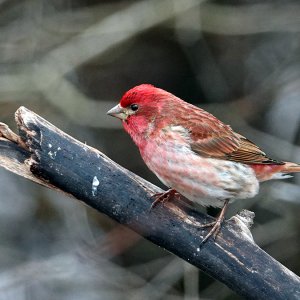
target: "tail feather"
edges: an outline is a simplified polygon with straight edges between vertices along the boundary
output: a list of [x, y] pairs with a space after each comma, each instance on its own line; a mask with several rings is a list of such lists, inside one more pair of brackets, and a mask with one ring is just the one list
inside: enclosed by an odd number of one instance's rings
[[281, 171], [281, 172], [286, 173], [291, 173], [300, 172], [300, 165], [296, 163], [289, 162], [285, 162], [284, 167]]
[[300, 172], [300, 165], [295, 163], [289, 162], [285, 162], [282, 164], [261, 164], [251, 165], [251, 166], [255, 172], [257, 178], [260, 182], [269, 180], [274, 179], [284, 179], [292, 177], [289, 173], [293, 173]]

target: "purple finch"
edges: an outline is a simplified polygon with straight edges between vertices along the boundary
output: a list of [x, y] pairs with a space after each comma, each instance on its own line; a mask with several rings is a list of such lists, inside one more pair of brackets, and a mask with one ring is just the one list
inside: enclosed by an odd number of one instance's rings
[[260, 182], [272, 179], [281, 179], [289, 177], [288, 173], [295, 172], [300, 172], [300, 165], [294, 163], [278, 161], [270, 158], [256, 145], [243, 136], [233, 131], [231, 127], [223, 123], [211, 114], [182, 100], [168, 92], [148, 84], [142, 84], [131, 89], [124, 94], [119, 104], [107, 113], [122, 120], [123, 126], [137, 146], [144, 161], [149, 168], [170, 190], [156, 198], [155, 203], [169, 198], [177, 192], [192, 201], [199, 203], [204, 206], [222, 207], [222, 212], [216, 221], [202, 226], [213, 226], [203, 241], [207, 240], [212, 234], [216, 236], [224, 219], [225, 213], [229, 202], [239, 199], [254, 197], [258, 192]]

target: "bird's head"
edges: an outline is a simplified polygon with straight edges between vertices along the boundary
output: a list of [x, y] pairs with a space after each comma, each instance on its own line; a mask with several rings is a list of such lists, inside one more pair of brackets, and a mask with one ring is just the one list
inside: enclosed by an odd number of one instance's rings
[[149, 84], [142, 84], [131, 89], [124, 94], [118, 105], [117, 105], [107, 112], [108, 115], [121, 119], [125, 129], [130, 135], [138, 146], [140, 146], [140, 142], [147, 138], [151, 132], [154, 124], [161, 116], [162, 111], [165, 104], [168, 100], [171, 94], [161, 89], [155, 87]]

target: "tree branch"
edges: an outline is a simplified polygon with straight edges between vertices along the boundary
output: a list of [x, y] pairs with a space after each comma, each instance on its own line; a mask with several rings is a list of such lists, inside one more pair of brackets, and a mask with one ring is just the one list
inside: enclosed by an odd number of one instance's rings
[[161, 190], [138, 176], [123, 168], [95, 149], [81, 143], [60, 130], [39, 116], [25, 108], [21, 106], [16, 113], [16, 119], [19, 130], [19, 136], [15, 135], [4, 125], [0, 129], [0, 165], [5, 168], [21, 176], [50, 188], [66, 193], [82, 201], [120, 223], [126, 225], [146, 238], [194, 265], [248, 299], [300, 299], [300, 278], [271, 257], [255, 244], [248, 229], [253, 217], [252, 213], [245, 211], [227, 221], [216, 241], [210, 239], [200, 250], [199, 246], [208, 229], [199, 228], [199, 225], [211, 221], [211, 218], [191, 208], [184, 202], [175, 201], [160, 205], [149, 211], [153, 199], [150, 197]]

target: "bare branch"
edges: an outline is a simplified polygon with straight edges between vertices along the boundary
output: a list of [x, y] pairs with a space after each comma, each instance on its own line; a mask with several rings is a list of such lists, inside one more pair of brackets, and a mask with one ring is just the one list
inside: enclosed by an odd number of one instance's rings
[[127, 226], [154, 243], [164, 248], [199, 268], [248, 299], [299, 299], [300, 291], [300, 278], [294, 274], [259, 248], [253, 241], [249, 228], [253, 218], [253, 213], [245, 211], [229, 220], [216, 241], [209, 240], [201, 250], [199, 246], [207, 230], [199, 228], [199, 224], [211, 221], [209, 217], [191, 208], [185, 203], [173, 201], [149, 211], [152, 201], [151, 194], [161, 191], [152, 184], [123, 168], [95, 149], [81, 143], [60, 130], [39, 116], [22, 106], [16, 113], [16, 119], [22, 141], [3, 132], [0, 142], [0, 165], [13, 172], [48, 187], [69, 194], [111, 217], [118, 222]]

